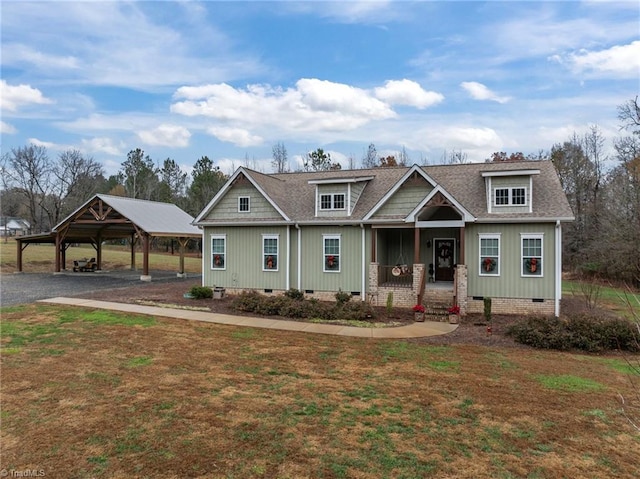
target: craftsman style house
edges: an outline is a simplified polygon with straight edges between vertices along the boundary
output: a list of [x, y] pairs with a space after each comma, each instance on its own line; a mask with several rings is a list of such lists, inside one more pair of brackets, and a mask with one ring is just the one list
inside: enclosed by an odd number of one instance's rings
[[382, 168], [359, 170], [265, 174], [240, 167], [192, 223], [203, 228], [203, 285], [223, 287], [229, 292], [251, 289], [276, 294], [294, 287], [313, 297], [330, 299], [340, 290], [382, 306], [391, 296], [395, 305], [409, 306], [437, 299], [459, 305], [462, 313], [482, 311], [484, 297], [492, 297], [493, 312], [558, 314], [561, 291], [561, 223], [574, 220], [553, 164], [548, 161], [516, 162]]

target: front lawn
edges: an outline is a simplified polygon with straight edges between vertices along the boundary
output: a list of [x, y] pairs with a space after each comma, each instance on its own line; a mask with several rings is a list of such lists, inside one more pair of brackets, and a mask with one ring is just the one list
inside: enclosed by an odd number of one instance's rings
[[630, 397], [635, 393], [622, 357], [583, 355], [545, 351], [463, 345], [439, 346], [400, 341], [358, 339], [236, 327], [41, 305], [29, 305], [2, 310], [2, 470], [42, 470], [46, 477], [89, 478], [131, 477], [170, 478], [411, 478], [434, 477], [471, 478], [633, 478], [639, 475], [640, 436], [622, 416], [617, 393]]

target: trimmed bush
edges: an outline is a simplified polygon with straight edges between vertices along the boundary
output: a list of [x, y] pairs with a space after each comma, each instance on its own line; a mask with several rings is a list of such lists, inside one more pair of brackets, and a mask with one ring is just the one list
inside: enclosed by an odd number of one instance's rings
[[194, 286], [190, 289], [189, 293], [193, 298], [198, 299], [204, 299], [213, 298], [213, 289], [209, 287], [203, 286]]
[[340, 290], [335, 294], [335, 298], [338, 305], [342, 305], [350, 301], [351, 297], [352, 296], [348, 293], [344, 292]]
[[285, 292], [284, 295], [285, 296], [293, 300], [303, 300], [304, 298], [304, 294], [303, 292], [299, 290], [294, 288], [291, 288]]
[[538, 348], [562, 350], [571, 350], [576, 349], [591, 352], [598, 352], [617, 349], [634, 352], [640, 351], [640, 347], [633, 325], [630, 321], [620, 318], [606, 318], [598, 317], [588, 314], [576, 314], [565, 319], [532, 317], [509, 327], [506, 332], [518, 342]]
[[336, 308], [336, 316], [341, 319], [370, 320], [376, 316], [371, 305], [365, 302], [359, 301], [354, 302], [347, 302], [341, 305]]
[[259, 302], [255, 310], [255, 312], [259, 314], [268, 316], [273, 315], [280, 315], [282, 310], [284, 310], [293, 300], [285, 296], [272, 296], [270, 297], [261, 297]]
[[244, 291], [238, 295], [233, 299], [232, 306], [235, 309], [246, 312], [255, 312], [263, 296], [257, 292], [252, 290], [253, 291]]

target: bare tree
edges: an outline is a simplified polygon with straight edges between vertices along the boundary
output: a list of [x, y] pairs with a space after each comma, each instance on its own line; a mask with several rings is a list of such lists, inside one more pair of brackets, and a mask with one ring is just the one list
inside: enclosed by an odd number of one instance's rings
[[29, 215], [32, 231], [40, 233], [53, 225], [48, 224], [43, 213], [42, 206], [49, 193], [51, 181], [52, 164], [45, 147], [36, 145], [30, 145], [24, 147], [13, 149], [2, 157], [2, 180], [4, 189], [12, 187], [23, 197]]
[[272, 162], [271, 162], [273, 169], [276, 173], [285, 173], [289, 171], [288, 154], [285, 145], [281, 142], [277, 142], [272, 148]]
[[97, 192], [103, 180], [103, 169], [101, 164], [95, 161], [90, 157], [85, 157], [79, 150], [71, 149], [59, 154], [57, 162], [52, 167], [53, 180], [49, 194], [49, 200], [42, 205], [49, 217], [52, 226], [58, 223], [64, 216], [77, 208], [93, 194]]
[[371, 168], [378, 166], [378, 156], [377, 151], [375, 146], [372, 142], [368, 147], [362, 159], [362, 168], [366, 169]]
[[630, 129], [634, 135], [640, 135], [640, 106], [638, 102], [638, 95], [633, 99], [628, 101], [622, 105], [618, 106], [618, 118], [622, 123], [621, 129]]
[[461, 150], [455, 150], [448, 152], [445, 149], [442, 156], [442, 164], [463, 164], [468, 162], [468, 157], [467, 153], [466, 153]]
[[403, 145], [397, 157], [399, 161], [397, 161], [399, 166], [407, 166], [411, 161], [411, 160], [408, 154], [404, 145]]

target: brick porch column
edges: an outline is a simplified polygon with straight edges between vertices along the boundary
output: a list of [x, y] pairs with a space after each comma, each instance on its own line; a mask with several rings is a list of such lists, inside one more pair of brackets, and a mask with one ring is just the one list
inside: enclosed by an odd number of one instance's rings
[[466, 316], [467, 312], [468, 282], [468, 274], [467, 265], [463, 264], [458, 264], [456, 268], [456, 291], [454, 291], [460, 311], [460, 316]]

